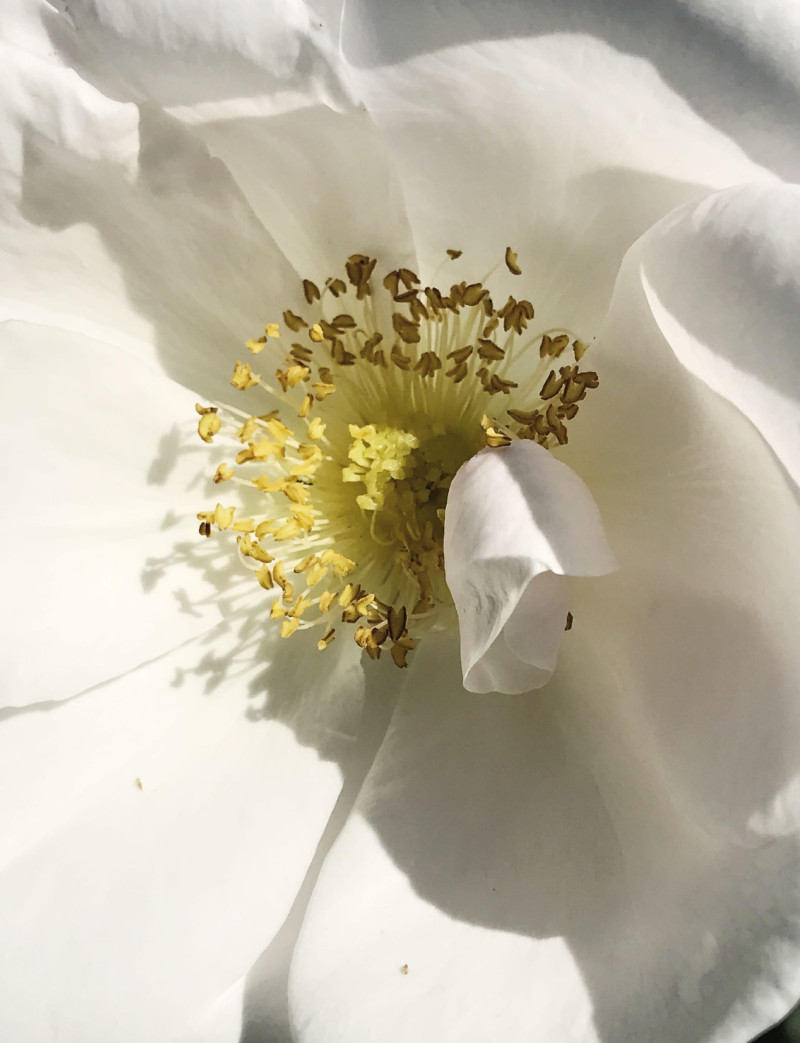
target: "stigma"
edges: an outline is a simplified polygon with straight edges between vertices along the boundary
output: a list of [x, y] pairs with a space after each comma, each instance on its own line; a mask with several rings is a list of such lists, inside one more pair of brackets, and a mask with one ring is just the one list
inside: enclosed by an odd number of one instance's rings
[[[482, 448], [508, 446], [514, 439], [530, 439], [549, 450], [568, 443], [568, 428], [588, 393], [599, 385], [597, 373], [579, 368], [588, 345], [567, 328], [530, 331], [535, 312], [532, 302], [510, 296], [498, 308], [484, 283], [460, 281], [445, 289], [422, 285], [415, 273], [402, 267], [375, 278], [376, 260], [361, 253], [348, 258], [343, 272], [318, 283], [302, 280], [304, 307], [265, 324], [264, 333], [246, 342], [249, 360], [236, 360], [230, 384], [247, 398], [247, 409], [197, 404], [198, 433], [203, 442], [229, 445], [231, 457], [212, 476], [217, 486], [237, 487], [237, 503], [199, 511], [200, 535], [226, 537], [267, 598], [267, 614], [285, 638], [309, 630], [323, 652], [344, 629], [373, 660], [387, 652], [398, 667], [407, 666], [407, 656], [428, 633], [454, 625], [455, 613], [444, 575], [444, 527], [449, 486], [459, 468]], [[522, 274], [516, 253], [508, 247], [504, 265], [514, 277]], [[461, 252], [448, 249], [451, 264]]]

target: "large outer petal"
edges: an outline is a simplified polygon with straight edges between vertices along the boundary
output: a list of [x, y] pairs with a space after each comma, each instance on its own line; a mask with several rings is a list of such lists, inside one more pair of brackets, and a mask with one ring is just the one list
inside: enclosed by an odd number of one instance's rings
[[800, 186], [744, 186], [714, 195], [668, 216], [648, 233], [641, 246], [641, 273], [648, 299], [659, 328], [681, 362], [712, 389], [736, 405], [761, 433], [796, 484], [800, 486], [800, 349], [798, 345], [800, 303]]
[[2, 850], [0, 854], [0, 974], [4, 983], [0, 1037], [30, 1043], [141, 1043], [146, 1040], [238, 1039], [244, 978], [257, 956], [279, 928], [300, 885], [341, 787], [340, 767], [351, 754], [352, 740], [326, 725], [333, 702], [360, 696], [362, 674], [352, 654], [328, 662], [329, 674], [312, 687], [300, 665], [291, 670], [273, 647], [265, 663], [263, 653], [241, 655], [233, 630], [222, 628], [160, 660], [61, 705], [46, 704], [0, 715]]
[[602, 318], [622, 256], [630, 244], [664, 213], [708, 188], [777, 175], [800, 180], [800, 139], [795, 118], [800, 82], [791, 7], [775, 8], [769, 21], [762, 20], [760, 9], [740, 10], [738, 39], [718, 5], [700, 14], [679, 3], [566, 2], [521, 4], [509, 0], [491, 4], [474, 1], [416, 4], [411, 12], [389, 0], [356, 0], [346, 6], [342, 32], [342, 51], [352, 66], [353, 87], [394, 149], [423, 270], [428, 278], [448, 247], [464, 247], [468, 259], [496, 257], [506, 241], [519, 249], [526, 291], [532, 296], [544, 325], [566, 323], [591, 336]]
[[4, 587], [0, 649], [1, 704], [20, 705], [64, 699], [157, 657], [240, 611], [242, 594], [258, 605], [251, 582], [219, 547], [211, 549], [197, 534], [196, 511], [212, 507], [225, 493], [211, 484], [213, 453], [197, 439], [193, 394], [134, 356], [77, 334], [29, 323], [0, 323], [0, 350], [9, 379], [7, 399], [0, 418], [0, 434], [6, 455], [4, 474], [7, 483], [0, 514], [6, 536], [0, 549]]
[[[459, 688], [456, 647], [422, 650], [417, 690], [402, 700], [356, 809], [322, 871], [295, 954], [291, 979], [293, 1026], [297, 1043], [433, 1041], [608, 1043], [631, 1041], [741, 1043], [784, 1014], [797, 996], [800, 912], [795, 839], [745, 850], [712, 840], [676, 812], [642, 751], [633, 746], [614, 696], [614, 685], [586, 632], [574, 634], [576, 649], [539, 697], [475, 697]], [[579, 661], [599, 669], [595, 688], [609, 704], [593, 714], [574, 699], [585, 679], [572, 668]]]
[[[796, 470], [797, 402], [793, 332], [799, 318], [792, 228], [797, 226], [796, 189], [727, 192], [655, 230], [629, 256], [620, 275], [608, 322], [595, 348], [602, 400], [579, 417], [569, 459], [589, 483], [622, 566], [599, 597], [590, 588], [576, 591], [575, 619], [591, 617], [596, 641], [618, 679], [618, 696], [677, 801], [711, 831], [753, 837], [796, 828], [800, 819], [800, 653], [796, 638], [800, 622], [800, 560], [796, 551], [800, 509], [789, 471]], [[684, 274], [663, 265], [679, 239]], [[720, 395], [692, 375], [677, 359], [719, 388]], [[756, 429], [762, 425], [775, 453]], [[761, 334], [771, 342], [759, 350]]]

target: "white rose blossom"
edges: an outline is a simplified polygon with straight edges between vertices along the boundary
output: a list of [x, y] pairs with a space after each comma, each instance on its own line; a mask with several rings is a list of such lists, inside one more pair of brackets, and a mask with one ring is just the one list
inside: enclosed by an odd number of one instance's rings
[[[17, 1041], [392, 1043], [401, 1040], [742, 1043], [783, 1017], [800, 994], [800, 748], [798, 555], [800, 254], [799, 18], [789, 2], [465, 3], [141, 2], [12, 0], [3, 9], [0, 110], [5, 483], [0, 933], [0, 1037]], [[460, 627], [436, 627], [391, 659], [374, 662], [353, 643], [269, 620], [268, 600], [222, 532], [202, 541], [195, 517], [223, 496], [207, 479], [226, 458], [223, 436], [199, 443], [195, 402], [241, 407], [229, 373], [246, 340], [302, 302], [301, 277], [323, 283], [356, 253], [437, 284], [483, 282], [530, 296], [537, 315], [528, 332], [576, 331], [600, 380], [562, 444], [499, 434], [457, 470], [448, 499], [442, 550]], [[541, 361], [537, 340], [504, 373], [531, 375]], [[477, 370], [470, 368], [461, 404], [480, 400]], [[361, 509], [378, 513], [383, 503], [365, 479]], [[374, 622], [404, 641], [397, 614]], [[400, 411], [407, 385], [391, 370]], [[372, 437], [353, 428], [354, 453]], [[433, 421], [452, 401], [434, 398]]]

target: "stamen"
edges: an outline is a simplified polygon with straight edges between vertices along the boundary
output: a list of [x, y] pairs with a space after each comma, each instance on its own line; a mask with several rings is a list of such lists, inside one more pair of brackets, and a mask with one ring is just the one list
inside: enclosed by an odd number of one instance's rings
[[[448, 490], [458, 468], [481, 447], [499, 448], [526, 437], [549, 449], [567, 443], [568, 427], [587, 395], [599, 385], [597, 373], [579, 369], [589, 344], [564, 328], [543, 330], [519, 343], [535, 313], [532, 302], [510, 296], [497, 310], [484, 281], [454, 283], [448, 290], [424, 285], [411, 269], [395, 268], [373, 285], [376, 260], [355, 253], [346, 260], [344, 276], [302, 281], [303, 314], [284, 308], [281, 323], [272, 321], [245, 346], [277, 378], [274, 386], [242, 360], [235, 363], [231, 384], [249, 396], [271, 395], [271, 412], [198, 404], [198, 433], [203, 442], [221, 441], [230, 446], [232, 463], [219, 463], [212, 481], [250, 489], [262, 497], [262, 513], [239, 518], [236, 506], [219, 504], [198, 514], [201, 536], [233, 531], [239, 557], [265, 591], [272, 592], [269, 611], [284, 638], [318, 626], [317, 648], [323, 652], [334, 641], [337, 621], [349, 626], [355, 642], [374, 660], [387, 650], [400, 668], [422, 637], [448, 623], [452, 604], [444, 578], [443, 533]], [[523, 272], [510, 246], [503, 257], [507, 270], [517, 277]], [[571, 344], [575, 364], [557, 365]], [[447, 249], [450, 262], [461, 257], [461, 250]]]

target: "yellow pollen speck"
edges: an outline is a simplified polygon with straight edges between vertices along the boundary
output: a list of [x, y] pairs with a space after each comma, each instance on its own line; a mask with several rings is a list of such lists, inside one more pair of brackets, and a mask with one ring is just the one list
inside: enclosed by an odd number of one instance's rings
[[206, 412], [200, 419], [198, 426], [198, 432], [201, 438], [204, 442], [209, 443], [213, 440], [213, 436], [219, 433], [221, 426], [221, 420], [216, 412]]

